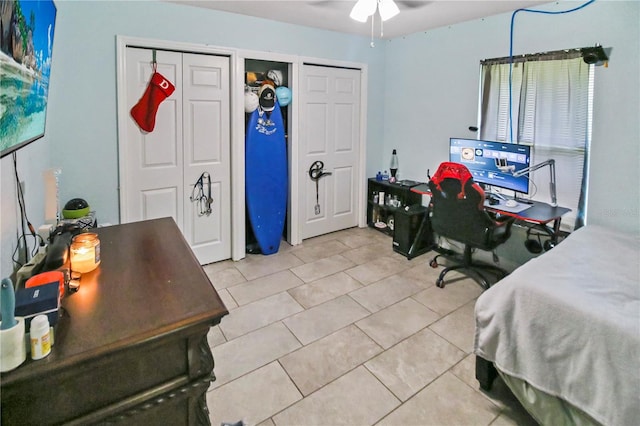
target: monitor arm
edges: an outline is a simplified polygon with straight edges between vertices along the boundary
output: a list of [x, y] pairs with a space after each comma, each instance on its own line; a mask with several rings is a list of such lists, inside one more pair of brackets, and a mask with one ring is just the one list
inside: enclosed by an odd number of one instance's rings
[[550, 183], [551, 205], [555, 208], [557, 205], [556, 187], [555, 164], [555, 159], [550, 159], [536, 165], [525, 168], [517, 171], [513, 173], [513, 177], [519, 177], [530, 172], [534, 171], [546, 166], [550, 166]]

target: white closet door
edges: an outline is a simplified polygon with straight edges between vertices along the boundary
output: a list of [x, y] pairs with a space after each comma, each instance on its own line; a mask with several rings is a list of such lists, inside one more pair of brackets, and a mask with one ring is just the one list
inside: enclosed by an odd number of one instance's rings
[[[184, 177], [184, 191], [188, 194], [185, 201], [185, 217], [183, 233], [202, 264], [231, 257], [230, 206], [230, 117], [229, 58], [198, 54], [183, 54], [183, 83]], [[212, 212], [208, 215], [201, 215], [200, 206], [188, 199], [192, 192], [195, 183], [204, 171], [210, 175], [211, 183]], [[205, 181], [205, 193], [208, 189]]]
[[[156, 51], [157, 71], [175, 85], [175, 92], [160, 104], [157, 111], [154, 131], [148, 133], [142, 132], [130, 115], [125, 117], [127, 125], [127, 140], [121, 141], [118, 148], [126, 153], [126, 164], [120, 164], [120, 179], [126, 182], [126, 194], [121, 194], [121, 220], [125, 223], [170, 216], [174, 218], [179, 227], [183, 229], [183, 201], [185, 196], [183, 184], [182, 109], [182, 54], [176, 52]], [[152, 50], [127, 47], [126, 70], [127, 105], [131, 108], [135, 105], [145, 92], [152, 73]], [[119, 121], [124, 121], [122, 116]]]
[[[174, 84], [175, 92], [158, 106], [154, 131], [143, 133], [129, 114], [126, 118], [127, 140], [119, 142], [123, 160], [120, 166], [120, 179], [126, 182], [121, 198], [121, 219], [123, 223], [169, 216], [173, 217], [201, 264], [230, 258], [230, 140], [229, 59], [223, 57], [156, 50], [157, 71]], [[126, 83], [127, 105], [134, 106], [146, 89], [151, 73], [152, 50], [128, 47], [126, 51]], [[204, 171], [211, 176], [212, 213], [208, 215], [199, 215], [200, 210], [198, 204], [190, 201], [194, 184]]]
[[[301, 179], [299, 199], [301, 203], [302, 239], [357, 226], [359, 160], [360, 124], [360, 70], [304, 65], [301, 86], [300, 142], [299, 175]], [[318, 186], [318, 202], [321, 212], [316, 214], [316, 184], [309, 176], [309, 168], [316, 161], [323, 161], [324, 170], [333, 174], [320, 178]]]

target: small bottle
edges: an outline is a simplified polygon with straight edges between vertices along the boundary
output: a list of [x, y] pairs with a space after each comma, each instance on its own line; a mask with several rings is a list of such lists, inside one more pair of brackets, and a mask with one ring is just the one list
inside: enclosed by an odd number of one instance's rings
[[382, 175], [382, 180], [384, 181], [388, 181], [389, 179], [389, 175], [387, 171], [385, 169]]
[[379, 171], [378, 170], [376, 177], [376, 181], [382, 181], [382, 173]]
[[393, 149], [392, 154], [390, 165], [390, 169], [391, 175], [390, 182], [393, 183], [397, 180], [396, 176], [398, 168], [398, 162], [397, 153], [396, 149]]
[[47, 356], [51, 351], [50, 326], [47, 315], [38, 315], [33, 318], [30, 327], [31, 357], [34, 360], [38, 360]]

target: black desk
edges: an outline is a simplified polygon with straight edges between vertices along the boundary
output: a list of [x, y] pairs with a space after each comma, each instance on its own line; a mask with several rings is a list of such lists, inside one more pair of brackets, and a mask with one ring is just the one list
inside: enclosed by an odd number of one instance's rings
[[[553, 244], [557, 243], [559, 235], [561, 221], [561, 217], [572, 209], [558, 206], [554, 207], [546, 203], [535, 201], [527, 201], [527, 203], [531, 203], [532, 206], [523, 211], [516, 213], [501, 209], [499, 205], [489, 206], [485, 206], [486, 210], [493, 213], [514, 217], [518, 221], [526, 222], [535, 224], [538, 228], [543, 230], [548, 233]], [[424, 195], [431, 195], [429, 188], [427, 184], [421, 184], [412, 188], [411, 191]], [[550, 229], [548, 223], [553, 222]]]
[[[561, 218], [564, 214], [568, 213], [571, 209], [557, 206], [555, 207], [545, 203], [536, 201], [528, 201], [528, 203], [532, 203], [531, 207], [521, 212], [515, 213], [500, 209], [500, 205], [484, 207], [488, 211], [499, 214], [513, 217], [518, 221], [533, 223], [550, 235], [552, 243], [556, 244], [558, 240], [560, 228]], [[546, 225], [550, 222], [553, 222], [551, 229]]]

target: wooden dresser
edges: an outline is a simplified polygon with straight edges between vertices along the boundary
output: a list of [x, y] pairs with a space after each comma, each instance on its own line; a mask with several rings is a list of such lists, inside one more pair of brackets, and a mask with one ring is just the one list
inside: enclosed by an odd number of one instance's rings
[[206, 337], [210, 327], [217, 324], [228, 312], [172, 218], [165, 218], [96, 229], [101, 243], [101, 264], [98, 269], [83, 275], [79, 291], [63, 298], [63, 314], [56, 327], [55, 344], [50, 355], [38, 362], [29, 359], [15, 370], [0, 375], [1, 424], [84, 424], [101, 423], [183, 425], [210, 424], [205, 394], [212, 380], [214, 362]]

